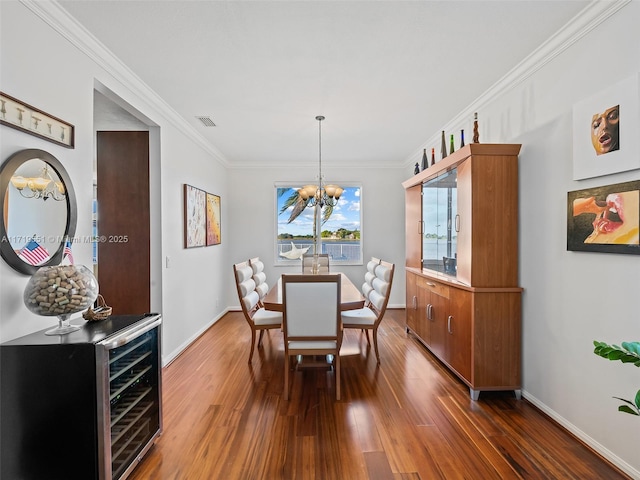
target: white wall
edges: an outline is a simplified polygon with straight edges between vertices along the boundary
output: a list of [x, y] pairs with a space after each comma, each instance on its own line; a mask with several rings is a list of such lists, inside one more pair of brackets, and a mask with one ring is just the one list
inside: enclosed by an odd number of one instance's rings
[[[317, 165], [309, 165], [293, 169], [271, 168], [231, 169], [229, 173], [230, 188], [227, 202], [232, 205], [231, 218], [224, 223], [232, 242], [227, 274], [228, 282], [233, 282], [232, 265], [258, 255], [265, 263], [265, 271], [270, 284], [284, 272], [299, 271], [289, 266], [275, 266], [276, 208], [275, 183], [292, 181], [301, 185], [314, 182], [317, 175]], [[390, 169], [374, 169], [327, 166], [328, 161], [323, 159], [323, 177], [333, 183], [357, 182], [362, 185], [361, 203], [363, 210], [362, 228], [363, 256], [366, 262], [372, 255], [397, 264], [388, 308], [404, 307], [405, 283], [404, 265], [405, 259], [404, 230], [404, 190], [400, 184], [413, 173], [406, 168]], [[344, 272], [358, 287], [363, 282], [365, 267], [361, 266], [339, 266], [334, 270]], [[227, 300], [229, 305], [239, 306], [236, 290], [232, 283]]]
[[[0, 127], [0, 157], [3, 161], [17, 151], [27, 148], [40, 148], [53, 154], [67, 169], [76, 192], [78, 207], [77, 238], [91, 237], [91, 207], [95, 142], [93, 120], [94, 87], [98, 84], [112, 92], [144, 117], [148, 125], [153, 125], [151, 153], [152, 161], [151, 183], [156, 187], [152, 194], [152, 274], [157, 285], [152, 285], [153, 293], [161, 288], [160, 299], [152, 299], [163, 315], [163, 358], [166, 363], [227, 310], [223, 301], [226, 290], [224, 274], [229, 243], [224, 230], [222, 246], [185, 250], [182, 243], [183, 184], [187, 183], [224, 197], [227, 193], [227, 172], [218, 160], [198, 139], [181, 128], [167, 112], [167, 108], [134, 79], [129, 80], [123, 66], [116, 63], [108, 65], [92, 51], [79, 50], [76, 34], [82, 37], [58, 12], [56, 7], [49, 4], [31, 4], [32, 9], [45, 11], [44, 18], [54, 26], [62, 25], [65, 37], [19, 2], [0, 2], [1, 40], [1, 59], [0, 80], [2, 91], [75, 125], [75, 149], [67, 149], [7, 127]], [[15, 272], [4, 263], [0, 261], [0, 341], [6, 341], [56, 324], [55, 319], [39, 317], [28, 312], [22, 302], [22, 292], [29, 278]], [[91, 264], [91, 244], [75, 243], [73, 249], [76, 263]], [[227, 217], [226, 207], [223, 203], [222, 216]], [[123, 263], [123, 276], [126, 276], [126, 259]], [[166, 269], [165, 257], [171, 259]]]
[[486, 143], [521, 143], [520, 168], [520, 283], [523, 288], [523, 366], [524, 396], [635, 478], [640, 478], [640, 458], [637, 453], [640, 418], [616, 411], [621, 402], [611, 396], [633, 399], [640, 388], [640, 370], [636, 367], [606, 360], [593, 354], [593, 339], [619, 344], [623, 341], [640, 341], [640, 256], [566, 251], [567, 192], [640, 179], [640, 170], [577, 181], [572, 180], [572, 109], [574, 104], [640, 71], [640, 2], [631, 2], [514, 88], [508, 87], [479, 109], [480, 141]]

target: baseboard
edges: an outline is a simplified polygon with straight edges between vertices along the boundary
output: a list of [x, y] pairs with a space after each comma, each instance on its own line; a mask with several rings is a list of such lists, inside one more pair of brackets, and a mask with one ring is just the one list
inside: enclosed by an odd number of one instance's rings
[[220, 319], [228, 312], [231, 311], [228, 307], [204, 326], [191, 337], [169, 354], [165, 355], [162, 355], [162, 367], [164, 368], [171, 364], [174, 360], [178, 357], [196, 340], [202, 335], [210, 328]]
[[580, 441], [615, 467], [625, 474], [635, 479], [640, 479], [640, 471], [631, 466], [605, 447], [560, 415], [527, 391], [523, 389], [522, 396], [530, 403], [570, 433]]

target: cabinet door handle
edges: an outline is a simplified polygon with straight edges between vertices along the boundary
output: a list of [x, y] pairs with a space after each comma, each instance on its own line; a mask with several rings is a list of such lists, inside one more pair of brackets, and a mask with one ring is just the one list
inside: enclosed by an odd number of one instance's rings
[[453, 334], [453, 332], [451, 328], [451, 324], [453, 317], [450, 315], [447, 320], [447, 329], [449, 334]]
[[455, 222], [454, 227], [456, 232], [459, 232], [460, 230], [460, 216], [461, 215], [457, 214], [455, 216]]
[[428, 320], [432, 320], [432, 306], [433, 305], [429, 304], [426, 306], [427, 318]]
[[416, 310], [417, 310], [417, 296], [414, 295], [412, 299], [413, 309]]
[[426, 285], [430, 287], [436, 287], [436, 284], [435, 283], [427, 282], [426, 281]]
[[423, 234], [424, 222], [425, 221], [418, 221], [418, 232], [421, 236]]

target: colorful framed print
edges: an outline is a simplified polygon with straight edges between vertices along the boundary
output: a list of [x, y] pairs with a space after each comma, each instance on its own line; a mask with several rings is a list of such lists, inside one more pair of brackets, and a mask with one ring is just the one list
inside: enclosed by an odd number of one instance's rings
[[63, 146], [67, 148], [74, 148], [74, 126], [62, 120], [44, 112], [4, 93], [0, 91], [0, 124], [14, 128]]
[[640, 254], [640, 180], [575, 191], [568, 192], [567, 209], [567, 250], [630, 254]]
[[184, 187], [184, 236], [185, 248], [205, 246], [206, 234], [206, 192], [192, 186], [185, 184]]
[[206, 195], [206, 245], [217, 245], [221, 243], [221, 225], [220, 202], [220, 196], [208, 193]]
[[640, 129], [640, 104], [639, 99], [640, 85], [638, 73], [631, 77], [610, 86], [597, 94], [575, 105], [573, 109], [573, 179], [578, 180], [606, 175], [640, 168], [640, 137], [637, 133]]

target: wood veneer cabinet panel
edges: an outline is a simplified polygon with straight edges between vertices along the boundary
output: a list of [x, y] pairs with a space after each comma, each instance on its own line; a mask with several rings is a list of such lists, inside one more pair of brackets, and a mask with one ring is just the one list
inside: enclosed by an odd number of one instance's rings
[[418, 279], [418, 288], [424, 290], [424, 294], [427, 306], [426, 311], [427, 322], [430, 333], [428, 344], [431, 350], [437, 357], [448, 360], [446, 336], [447, 317], [449, 314], [449, 287], [440, 283], [422, 279]]
[[447, 348], [448, 356], [447, 361], [451, 368], [470, 385], [472, 379], [471, 374], [472, 360], [471, 362], [472, 350], [472, 344], [471, 339], [472, 335], [474, 318], [472, 314], [472, 309], [473, 293], [451, 287], [450, 292], [447, 325]]
[[406, 278], [406, 321], [408, 328], [414, 331], [417, 331], [417, 307], [418, 309], [417, 301], [416, 280], [417, 276], [413, 274], [407, 273]]
[[465, 284], [478, 287], [504, 287], [518, 285], [518, 172], [517, 157], [494, 156], [470, 157], [458, 166], [458, 210], [460, 230], [458, 234], [458, 268], [457, 279]]
[[422, 216], [422, 204], [421, 185], [416, 185], [405, 190], [405, 230], [406, 248], [405, 252], [406, 260], [405, 266], [420, 268], [422, 260], [422, 228], [421, 224]]
[[519, 390], [521, 382], [521, 294], [517, 292], [494, 292], [492, 293], [475, 293], [473, 297], [473, 324], [474, 328], [473, 343], [473, 373], [471, 382], [475, 390]]

